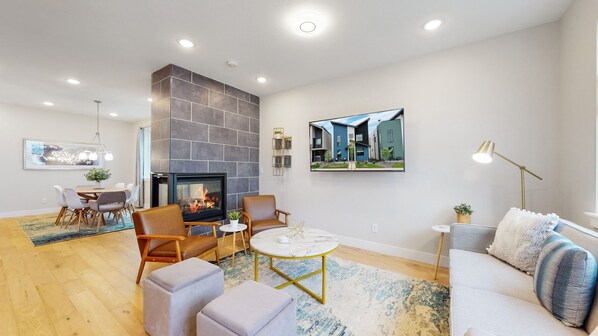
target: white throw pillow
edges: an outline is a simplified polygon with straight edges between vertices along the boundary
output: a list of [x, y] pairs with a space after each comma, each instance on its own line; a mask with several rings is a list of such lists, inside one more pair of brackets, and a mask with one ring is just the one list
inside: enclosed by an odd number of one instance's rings
[[494, 241], [488, 249], [488, 253], [529, 274], [534, 273], [538, 257], [547, 234], [552, 231], [558, 223], [559, 217], [554, 214], [543, 215], [539, 213], [535, 213], [515, 208], [511, 208], [499, 224], [496, 233]]

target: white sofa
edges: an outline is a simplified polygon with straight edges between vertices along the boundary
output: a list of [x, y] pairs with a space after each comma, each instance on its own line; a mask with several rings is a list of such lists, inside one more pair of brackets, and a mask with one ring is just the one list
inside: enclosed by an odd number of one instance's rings
[[[471, 328], [502, 336], [520, 336], [540, 335], [544, 336], [573, 335], [588, 335], [598, 326], [598, 298], [595, 296], [593, 305], [583, 328], [573, 328], [565, 326], [540, 304], [533, 290], [533, 277], [488, 254], [486, 248], [493, 242], [496, 228], [471, 224], [452, 224], [451, 229], [450, 270], [451, 300], [451, 336], [462, 336]], [[598, 234], [565, 220], [560, 220], [555, 230], [589, 251], [598, 259]]]

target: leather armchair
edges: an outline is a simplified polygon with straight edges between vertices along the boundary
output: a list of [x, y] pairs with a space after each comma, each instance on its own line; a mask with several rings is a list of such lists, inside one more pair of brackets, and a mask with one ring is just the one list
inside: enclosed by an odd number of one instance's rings
[[[216, 228], [221, 224], [214, 222], [184, 222], [180, 207], [175, 204], [150, 209], [133, 213], [132, 215], [141, 257], [141, 261], [136, 283], [140, 282], [144, 267], [146, 262], [159, 262], [174, 263], [194, 257], [199, 257], [211, 253], [215, 253], [217, 265], [220, 265]], [[191, 230], [193, 226], [211, 226], [213, 236], [191, 236]]]
[[[248, 226], [248, 231], [249, 239], [253, 235], [262, 231], [275, 228], [287, 227], [290, 213], [276, 208], [276, 201], [274, 195], [259, 195], [257, 196], [244, 196], [242, 202], [243, 206], [242, 217], [242, 222]], [[281, 215], [284, 215], [284, 222], [280, 220]]]

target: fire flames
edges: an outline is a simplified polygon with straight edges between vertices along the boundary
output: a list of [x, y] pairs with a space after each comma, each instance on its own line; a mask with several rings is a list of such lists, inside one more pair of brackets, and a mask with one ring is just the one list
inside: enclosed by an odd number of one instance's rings
[[188, 212], [193, 213], [197, 213], [207, 209], [212, 209], [219, 200], [217, 196], [207, 196], [208, 192], [208, 188], [204, 188], [201, 198], [189, 199], [186, 200], [188, 207]]

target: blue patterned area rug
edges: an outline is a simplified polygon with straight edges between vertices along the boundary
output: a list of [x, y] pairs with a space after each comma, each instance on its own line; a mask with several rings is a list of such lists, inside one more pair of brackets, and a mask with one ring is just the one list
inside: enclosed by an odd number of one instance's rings
[[[445, 286], [428, 281], [411, 278], [401, 274], [364, 265], [329, 255], [327, 262], [327, 293], [326, 302], [324, 306], [304, 292], [292, 285], [282, 289], [297, 299], [298, 335], [370, 336], [383, 335], [449, 335], [449, 289]], [[222, 261], [221, 266], [225, 273], [225, 290], [236, 286], [246, 280], [253, 280], [254, 262], [251, 255], [237, 254], [232, 268], [230, 257]], [[314, 259], [290, 261], [274, 259], [274, 265], [290, 276], [296, 278], [320, 268], [320, 258]], [[275, 287], [287, 281], [269, 269], [269, 258], [260, 256], [259, 282]], [[300, 282], [320, 296], [321, 293], [321, 274], [304, 280]]]
[[[129, 229], [133, 228], [133, 223], [129, 215], [124, 216], [125, 227], [120, 220], [117, 224], [113, 219], [106, 219], [107, 225], [101, 225], [99, 232], [96, 232], [95, 223], [93, 228], [88, 227], [83, 221], [81, 224], [81, 230], [77, 232], [77, 226], [76, 222], [70, 225], [65, 230], [63, 227], [54, 225], [57, 214], [49, 215], [41, 217], [17, 220], [17, 223], [35, 246], [37, 246], [90, 236]], [[91, 225], [91, 218], [89, 222]]]

